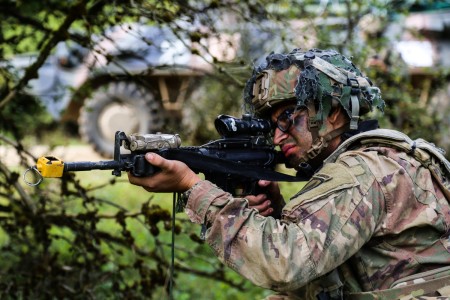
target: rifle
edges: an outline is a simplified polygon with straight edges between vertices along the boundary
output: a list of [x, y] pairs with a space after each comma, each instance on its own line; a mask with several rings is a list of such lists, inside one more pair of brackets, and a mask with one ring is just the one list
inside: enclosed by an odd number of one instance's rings
[[[225, 191], [229, 192], [235, 196], [257, 194], [258, 180], [262, 179], [273, 181], [303, 181], [308, 180], [310, 176], [292, 176], [274, 171], [277, 164], [285, 163], [284, 157], [280, 152], [275, 150], [268, 137], [272, 129], [271, 122], [267, 120], [254, 118], [245, 113], [241, 119], [226, 115], [219, 115], [215, 121], [215, 127], [221, 138], [200, 146], [192, 146], [182, 147], [180, 137], [176, 134], [135, 134], [127, 135], [121, 131], [116, 131], [114, 146], [114, 159], [109, 161], [87, 162], [64, 162], [53, 156], [45, 156], [38, 159], [36, 165], [28, 169], [23, 176], [25, 181], [30, 185], [38, 185], [43, 178], [62, 177], [65, 172], [75, 171], [102, 170], [113, 170], [112, 175], [121, 176], [122, 171], [128, 172], [137, 177], [151, 176], [159, 170], [147, 162], [145, 158], [145, 153], [154, 152], [167, 159], [183, 161], [196, 173], [204, 173], [205, 179], [212, 182]], [[26, 181], [26, 173], [33, 169], [40, 178], [35, 184]], [[129, 151], [121, 154], [121, 147]]]

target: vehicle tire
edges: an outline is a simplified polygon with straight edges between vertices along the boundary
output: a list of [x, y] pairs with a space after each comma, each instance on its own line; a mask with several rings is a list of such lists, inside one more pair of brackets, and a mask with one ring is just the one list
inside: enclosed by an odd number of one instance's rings
[[165, 115], [161, 104], [150, 90], [133, 82], [120, 81], [122, 82], [113, 82], [100, 87], [93, 92], [90, 98], [86, 100], [80, 111], [79, 124], [79, 131], [82, 139], [91, 144], [98, 153], [105, 157], [112, 157], [114, 150], [114, 142], [115, 132], [119, 130], [123, 131], [127, 134], [138, 133], [151, 133], [161, 129], [164, 123]]

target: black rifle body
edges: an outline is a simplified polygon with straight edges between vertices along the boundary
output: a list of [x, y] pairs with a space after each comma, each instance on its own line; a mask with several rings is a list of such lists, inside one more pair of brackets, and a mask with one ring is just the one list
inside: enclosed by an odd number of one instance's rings
[[[169, 143], [158, 141], [157, 146], [141, 147], [124, 154], [119, 151], [121, 146], [127, 149], [133, 149], [133, 141], [137, 140], [135, 136], [128, 136], [123, 132], [117, 131], [115, 138], [114, 160], [94, 162], [70, 162], [64, 164], [64, 172], [71, 171], [84, 171], [96, 169], [102, 170], [113, 169], [113, 175], [120, 176], [122, 171], [129, 172], [134, 176], [140, 177], [151, 176], [160, 170], [147, 162], [144, 155], [148, 152], [154, 152], [167, 159], [181, 161], [188, 165], [194, 172], [204, 174], [205, 178], [224, 190], [236, 196], [255, 194], [259, 193], [257, 182], [262, 179], [273, 181], [306, 181], [309, 176], [296, 177], [281, 173], [275, 171], [276, 165], [284, 162], [284, 157], [280, 152], [275, 150], [273, 145], [268, 144], [265, 139], [260, 133], [262, 129], [248, 129], [242, 134], [243, 130], [238, 127], [237, 134], [230, 134], [226, 127], [228, 121], [232, 118], [234, 128], [242, 123], [247, 126], [251, 122], [255, 122], [253, 118], [245, 121], [227, 116], [218, 116], [224, 118], [218, 123], [216, 120], [216, 129], [222, 134], [223, 138], [201, 146], [182, 147], [178, 145], [173, 146]], [[158, 133], [151, 138], [158, 140]], [[256, 130], [259, 134], [254, 134], [249, 130]], [[256, 125], [261, 127], [260, 119]]]

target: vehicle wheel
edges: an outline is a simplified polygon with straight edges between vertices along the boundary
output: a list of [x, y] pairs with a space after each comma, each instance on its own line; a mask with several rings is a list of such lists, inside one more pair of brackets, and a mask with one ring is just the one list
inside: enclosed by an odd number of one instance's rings
[[97, 152], [106, 157], [113, 157], [115, 132], [119, 130], [123, 131], [127, 134], [138, 133], [150, 133], [161, 129], [164, 123], [164, 112], [160, 102], [156, 100], [153, 93], [144, 87], [132, 82], [112, 82], [97, 89], [84, 104], [80, 112], [80, 116], [78, 121], [80, 134], [83, 139], [92, 145]]

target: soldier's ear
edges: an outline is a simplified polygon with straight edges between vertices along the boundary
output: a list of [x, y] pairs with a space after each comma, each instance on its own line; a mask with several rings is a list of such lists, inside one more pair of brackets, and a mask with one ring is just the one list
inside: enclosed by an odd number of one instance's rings
[[338, 107], [333, 107], [328, 115], [328, 119], [331, 124], [332, 122], [332, 124], [336, 122], [340, 114], [342, 114], [342, 107], [340, 106], [336, 106]]
[[348, 122], [348, 117], [342, 106], [337, 106], [330, 111], [328, 118], [327, 118], [329, 123], [333, 125], [333, 126], [337, 128], [343, 125]]

